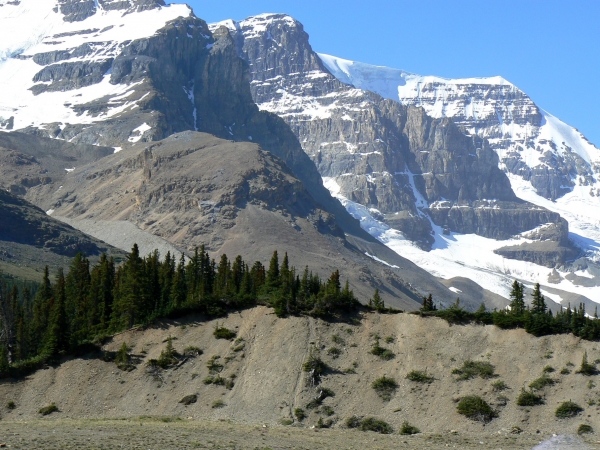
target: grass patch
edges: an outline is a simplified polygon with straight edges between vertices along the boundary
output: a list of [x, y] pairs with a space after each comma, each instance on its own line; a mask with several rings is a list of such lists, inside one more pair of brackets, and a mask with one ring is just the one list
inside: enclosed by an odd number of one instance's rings
[[378, 335], [377, 337], [376, 335], [375, 343], [372, 348], [370, 352], [370, 353], [379, 357], [384, 360], [390, 360], [394, 358], [395, 354], [390, 350], [380, 346], [379, 339]]
[[225, 406], [225, 404], [222, 399], [218, 399], [213, 402], [211, 406], [214, 409], [221, 408]]
[[341, 346], [345, 345], [345, 340], [337, 334], [333, 334], [335, 335], [332, 335], [331, 340], [336, 344]]
[[216, 355], [215, 355], [211, 357], [207, 363], [207, 367], [209, 370], [210, 374], [215, 374], [220, 373], [224, 369], [224, 365], [220, 363], [219, 362], [220, 356]]
[[295, 408], [294, 411], [294, 415], [299, 422], [303, 421], [307, 416], [303, 408]]
[[558, 418], [570, 418], [574, 417], [585, 410], [577, 404], [571, 401], [567, 401], [558, 406], [555, 412], [555, 416]]
[[320, 410], [321, 413], [326, 415], [327, 416], [332, 416], [334, 413], [334, 411], [332, 407], [327, 405], [323, 406], [322, 406]]
[[411, 381], [430, 384], [431, 383], [435, 380], [433, 376], [431, 376], [425, 371], [413, 370], [407, 374], [406, 379], [410, 380]]
[[491, 384], [493, 391], [498, 392], [504, 391], [505, 390], [510, 389], [508, 385], [502, 380], [497, 380]]
[[361, 421], [360, 426], [360, 431], [372, 431], [377, 432], [383, 434], [390, 434], [393, 432], [393, 428], [386, 422], [382, 420], [371, 417], [368, 417]]
[[406, 421], [404, 421], [399, 431], [400, 435], [412, 435], [420, 433], [420, 430], [416, 427], [412, 425], [411, 425]]
[[355, 369], [352, 367], [350, 367], [345, 369], [342, 371], [346, 374], [355, 374], [357, 373]]
[[542, 397], [536, 394], [531, 391], [527, 391], [522, 389], [517, 399], [517, 406], [534, 406], [541, 405], [545, 403]]
[[309, 373], [309, 378], [313, 384], [318, 384], [322, 376], [326, 370], [327, 366], [321, 359], [315, 350], [312, 348], [307, 359], [302, 366], [303, 371]]
[[331, 347], [327, 350], [327, 354], [333, 358], [337, 358], [341, 355], [342, 351], [339, 348], [335, 347]]
[[385, 401], [390, 401], [392, 395], [394, 394], [398, 387], [398, 385], [394, 379], [390, 377], [383, 376], [374, 380], [371, 386], [376, 391], [377, 395]]
[[188, 395], [182, 398], [179, 402], [185, 406], [187, 406], [189, 405], [197, 402], [197, 395], [193, 394], [192, 395]]
[[459, 414], [463, 415], [472, 420], [485, 423], [490, 422], [493, 418], [498, 417], [496, 413], [487, 402], [480, 397], [474, 395], [462, 398], [457, 405], [457, 410]]
[[390, 335], [390, 336], [385, 337], [384, 341], [389, 344], [393, 343], [395, 341], [395, 337]]
[[50, 403], [52, 404], [46, 406], [39, 409], [38, 413], [43, 414], [41, 415], [45, 416], [58, 411], [58, 407], [56, 406], [54, 402]]
[[229, 340], [234, 339], [237, 335], [237, 333], [223, 326], [222, 324], [220, 325], [217, 323], [213, 332], [213, 335], [218, 339], [224, 339]]
[[452, 370], [452, 374], [459, 375], [457, 380], [467, 380], [472, 378], [479, 377], [485, 379], [496, 377], [495, 371], [495, 367], [491, 363], [484, 361], [479, 361], [465, 360], [462, 367], [458, 368]]
[[547, 386], [555, 385], [556, 381], [555, 380], [551, 378], [544, 374], [540, 377], [530, 383], [529, 386], [532, 389], [536, 390], [540, 390]]
[[552, 366], [548, 365], [547, 365], [542, 369], [543, 373], [551, 373], [555, 372], [555, 370]]
[[282, 418], [280, 421], [281, 424], [285, 426], [288, 426], [293, 424], [293, 419], [287, 418]]
[[570, 371], [567, 367], [561, 369], [560, 374], [565, 375], [567, 375], [571, 373], [571, 369]]

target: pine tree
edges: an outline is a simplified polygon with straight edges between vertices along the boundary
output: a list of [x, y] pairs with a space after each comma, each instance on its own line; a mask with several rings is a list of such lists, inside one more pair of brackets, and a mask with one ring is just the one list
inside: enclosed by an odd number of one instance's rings
[[55, 296], [50, 315], [48, 327], [44, 339], [44, 345], [41, 353], [48, 357], [54, 357], [69, 350], [69, 328], [65, 309], [66, 295], [66, 283], [62, 268], [59, 267], [55, 289]]
[[369, 305], [373, 305], [371, 306], [378, 312], [382, 312], [385, 308], [385, 304], [383, 300], [380, 295], [379, 290], [380, 289], [376, 288], [373, 297], [369, 301]]
[[275, 250], [270, 261], [269, 267], [266, 273], [265, 287], [268, 292], [272, 292], [277, 290], [280, 286], [280, 274], [277, 249]]
[[517, 315], [521, 315], [525, 312], [524, 293], [524, 285], [516, 280], [514, 280], [511, 291], [509, 296], [510, 300], [510, 310], [512, 314]]
[[540, 284], [536, 282], [532, 295], [532, 305], [531, 312], [534, 314], [540, 314], [546, 312], [547, 308], [544, 297], [541, 293]]

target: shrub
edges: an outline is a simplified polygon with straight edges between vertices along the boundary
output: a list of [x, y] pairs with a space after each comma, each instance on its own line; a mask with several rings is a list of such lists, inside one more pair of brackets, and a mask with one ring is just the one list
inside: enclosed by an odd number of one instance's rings
[[129, 353], [130, 349], [125, 342], [122, 345], [116, 353], [114, 361], [117, 367], [121, 370], [126, 371], [130, 371], [134, 369], [134, 367], [131, 363], [131, 358]]
[[205, 378], [203, 381], [204, 384], [209, 385], [211, 384], [225, 386], [227, 382], [227, 380], [219, 375], [213, 377], [210, 376]]
[[361, 424], [361, 420], [359, 417], [355, 416], [350, 416], [352, 417], [347, 418], [345, 422], [345, 423], [348, 428], [359, 428]]
[[199, 347], [193, 346], [189, 346], [184, 349], [183, 354], [184, 356], [188, 357], [192, 357], [199, 356], [203, 354], [203, 352]]
[[179, 356], [178, 352], [174, 348], [172, 344], [173, 338], [169, 337], [166, 341], [166, 347], [161, 353], [159, 357], [156, 361], [156, 365], [164, 369], [165, 369], [174, 364], [178, 361], [177, 357]]
[[321, 413], [325, 414], [326, 416], [330, 416], [334, 414], [334, 411], [332, 407], [327, 405], [321, 407]]
[[16, 406], [15, 402], [11, 400], [7, 402], [6, 407], [7, 409], [12, 410], [16, 408]]
[[574, 417], [583, 411], [583, 408], [571, 401], [566, 401], [561, 404], [556, 410], [555, 415], [558, 418], [570, 418]]
[[342, 351], [339, 348], [335, 347], [331, 347], [327, 350], [327, 354], [331, 356], [333, 359], [337, 358], [341, 355]]
[[404, 421], [400, 429], [400, 434], [403, 435], [412, 435], [420, 433], [420, 430], [416, 427], [411, 425], [406, 421]]
[[529, 385], [529, 387], [535, 390], [539, 390], [542, 389], [547, 386], [553, 385], [555, 384], [555, 380], [551, 378], [544, 374], [544, 375], [531, 382]]
[[193, 394], [192, 395], [188, 395], [182, 398], [179, 402], [180, 403], [181, 403], [185, 406], [187, 406], [191, 404], [196, 403], [197, 399], [197, 395]]
[[508, 397], [504, 396], [505, 395], [501, 395], [497, 397], [497, 401], [499, 406], [505, 406], [507, 405], [509, 400]]
[[218, 399], [213, 402], [211, 406], [213, 409], [220, 408], [225, 406], [225, 403], [220, 399]]
[[355, 374], [357, 373], [355, 369], [352, 367], [350, 367], [345, 369], [342, 371], [346, 374]]
[[547, 365], [541, 370], [545, 373], [551, 373], [555, 372], [555, 370], [552, 366], [548, 365]]
[[434, 381], [434, 377], [430, 376], [426, 371], [413, 370], [407, 374], [406, 378], [411, 381], [430, 384]]
[[390, 401], [391, 397], [394, 393], [398, 387], [398, 385], [394, 379], [386, 376], [382, 376], [374, 381], [372, 384], [372, 388], [376, 391], [377, 395], [385, 401]]
[[220, 326], [217, 321], [213, 334], [217, 339], [223, 339], [230, 340], [235, 338], [237, 334], [237, 333], [223, 326], [222, 323]]
[[491, 384], [493, 390], [497, 392], [503, 391], [509, 389], [509, 386], [502, 380], [497, 380]]
[[593, 429], [590, 425], [586, 424], [581, 424], [578, 428], [577, 433], [580, 435], [584, 434], [593, 433]]
[[293, 424], [293, 419], [287, 418], [282, 418], [280, 421], [281, 424], [285, 426], [288, 426]]
[[379, 342], [379, 338], [377, 335], [375, 343], [372, 348], [370, 352], [372, 354], [380, 357], [381, 359], [386, 360], [390, 360], [394, 358], [395, 354], [390, 350], [380, 346]]
[[207, 369], [208, 367], [210, 373], [213, 374], [219, 373], [224, 369], [224, 365], [220, 364], [218, 361], [221, 357], [217, 355], [213, 355], [207, 363]]
[[45, 416], [58, 411], [58, 409], [54, 402], [51, 403], [51, 404], [44, 407], [40, 408], [38, 412], [41, 414]]
[[483, 361], [478, 361], [466, 360], [461, 368], [457, 368], [452, 370], [452, 374], [456, 374], [459, 375], [458, 380], [467, 380], [478, 376], [484, 379], [492, 378], [496, 376], [494, 372], [495, 368], [491, 363]]
[[389, 434], [393, 432], [392, 428], [387, 422], [372, 417], [368, 417], [361, 421], [360, 428], [361, 431], [372, 431], [377, 432], [383, 434]]
[[303, 371], [309, 373], [309, 378], [312, 384], [318, 384], [322, 376], [327, 368], [326, 364], [322, 361], [314, 349], [311, 349], [307, 360], [302, 364]]
[[566, 368], [561, 369], [560, 374], [566, 375], [571, 373], [571, 372], [568, 368], [564, 367]]
[[575, 373], [578, 373], [587, 376], [595, 375], [597, 372], [594, 364], [589, 363], [588, 360], [587, 356], [587, 352], [584, 352], [581, 365], [579, 370]]
[[298, 421], [302, 421], [306, 418], [306, 414], [304, 410], [301, 408], [295, 408], [294, 410], [294, 414], [296, 418]]
[[384, 339], [386, 343], [388, 343], [389, 344], [394, 342], [395, 340], [394, 336], [390, 336], [392, 335], [388, 336]]
[[532, 406], [541, 405], [545, 403], [542, 397], [537, 395], [530, 391], [526, 391], [522, 389], [517, 399], [517, 406]]
[[463, 415], [472, 420], [479, 421], [485, 423], [490, 422], [494, 417], [498, 417], [496, 413], [487, 402], [480, 397], [475, 395], [465, 397], [460, 400], [457, 406], [458, 413]]
[[340, 334], [336, 334], [332, 335], [331, 339], [335, 344], [342, 345], [342, 346], [345, 345], [345, 340], [338, 335]]

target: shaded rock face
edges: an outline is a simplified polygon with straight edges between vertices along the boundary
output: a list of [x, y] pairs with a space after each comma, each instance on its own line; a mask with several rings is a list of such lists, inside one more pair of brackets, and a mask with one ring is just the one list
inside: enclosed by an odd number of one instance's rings
[[12, 195], [4, 190], [0, 190], [0, 215], [2, 219], [0, 223], [0, 249], [7, 243], [20, 244], [46, 250], [59, 255], [74, 257], [77, 253], [82, 252], [88, 255], [98, 255], [109, 250], [110, 246], [87, 236], [71, 227], [48, 216], [40, 209], [21, 198]]
[[[324, 66], [309, 44], [308, 36], [300, 23], [285, 15], [262, 14], [237, 23], [229, 21], [211, 25], [211, 29], [227, 25], [240, 55], [250, 66], [252, 96], [261, 109], [276, 113], [286, 121], [323, 177], [334, 178], [341, 195], [352, 201], [367, 206], [378, 219], [397, 229], [424, 249], [429, 249], [433, 241], [431, 223], [462, 233], [475, 233], [490, 238], [505, 239], [550, 221], [560, 221], [559, 215], [531, 210], [529, 205], [517, 199], [505, 174], [498, 168], [499, 158], [487, 142], [476, 136], [465, 135], [454, 122], [446, 118], [435, 119], [427, 115], [422, 108], [402, 105], [371, 92], [354, 88], [339, 81]], [[481, 207], [494, 200], [494, 208]]]

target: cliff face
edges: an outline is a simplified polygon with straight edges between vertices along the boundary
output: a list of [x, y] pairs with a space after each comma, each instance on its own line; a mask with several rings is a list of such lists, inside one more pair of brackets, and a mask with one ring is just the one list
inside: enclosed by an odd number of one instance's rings
[[[227, 21], [211, 25], [212, 30], [226, 25], [236, 43], [238, 52], [250, 65], [252, 96], [261, 109], [276, 113], [286, 121], [323, 177], [333, 181], [341, 196], [367, 207], [375, 217], [397, 229], [424, 249], [430, 249], [434, 241], [432, 223], [450, 232], [473, 233], [496, 239], [505, 239], [550, 221], [560, 222], [559, 215], [543, 211], [517, 199], [506, 176], [499, 168], [498, 156], [486, 141], [475, 135], [465, 135], [454, 122], [446, 118], [433, 118], [421, 108], [406, 106], [369, 91], [358, 89], [335, 78], [312, 49], [302, 25], [289, 16], [265, 14], [239, 22]], [[493, 215], [485, 212], [489, 203], [493, 201]]]

